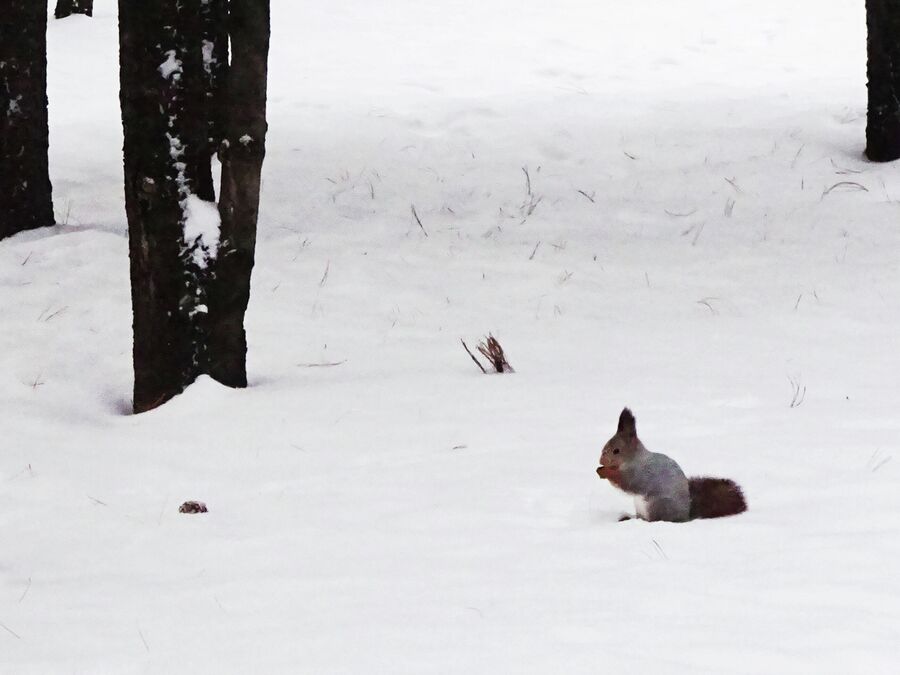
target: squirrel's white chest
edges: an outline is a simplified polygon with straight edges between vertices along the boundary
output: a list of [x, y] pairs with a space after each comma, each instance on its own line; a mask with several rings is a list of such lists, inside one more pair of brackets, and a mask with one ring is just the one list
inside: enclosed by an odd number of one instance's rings
[[640, 519], [649, 520], [649, 505], [647, 499], [640, 495], [634, 495], [634, 501], [636, 514]]

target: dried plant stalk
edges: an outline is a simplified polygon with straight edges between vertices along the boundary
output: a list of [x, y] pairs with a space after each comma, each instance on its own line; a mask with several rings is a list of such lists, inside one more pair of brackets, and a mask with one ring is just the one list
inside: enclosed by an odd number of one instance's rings
[[515, 372], [507, 360], [503, 349], [499, 342], [496, 338], [489, 334], [489, 336], [477, 346], [478, 351], [488, 360], [497, 373], [511, 373]]

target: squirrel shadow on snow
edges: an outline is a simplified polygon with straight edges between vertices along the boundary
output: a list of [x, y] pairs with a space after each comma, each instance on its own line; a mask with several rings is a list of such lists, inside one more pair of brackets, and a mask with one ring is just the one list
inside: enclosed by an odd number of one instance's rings
[[[700, 518], [714, 518], [735, 515], [747, 510], [746, 500], [740, 487], [730, 479], [702, 477], [687, 478], [678, 464], [668, 456], [648, 451], [637, 437], [635, 416], [625, 407], [620, 416], [616, 434], [604, 445], [597, 474], [634, 498], [637, 517], [647, 521], [684, 522]], [[625, 516], [619, 520], [628, 520], [631, 516]]]

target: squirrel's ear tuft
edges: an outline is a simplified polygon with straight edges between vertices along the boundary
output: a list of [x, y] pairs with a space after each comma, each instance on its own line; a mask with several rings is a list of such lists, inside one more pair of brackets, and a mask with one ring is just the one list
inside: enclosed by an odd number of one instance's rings
[[619, 418], [617, 433], [623, 433], [629, 436], [636, 436], [636, 421], [634, 416], [630, 410], [626, 407], [622, 411]]

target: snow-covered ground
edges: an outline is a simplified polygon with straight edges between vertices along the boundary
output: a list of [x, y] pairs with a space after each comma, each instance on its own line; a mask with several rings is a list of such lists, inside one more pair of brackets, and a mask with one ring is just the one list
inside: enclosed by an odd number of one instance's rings
[[[96, 16], [50, 23], [51, 168], [59, 227], [0, 242], [0, 673], [592, 674], [597, 673], [895, 673], [900, 661], [900, 304], [900, 172], [862, 161], [865, 100], [864, 12], [855, 0], [634, 0], [627, 2], [568, 0], [273, 0], [269, 144], [249, 329], [251, 388], [232, 392], [205, 380], [156, 412], [130, 416], [130, 316], [118, 101], [115, 2], [97, 0]], [[688, 472], [734, 477], [745, 487], [751, 511], [736, 518], [678, 524], [615, 521], [631, 504], [593, 473], [600, 450], [625, 404], [633, 407], [645, 445], [674, 456]], [[483, 377], [461, 348], [491, 331], [503, 341], [516, 375]], [[190, 498], [207, 502], [207, 515], [179, 515], [177, 505]], [[795, 386], [806, 397], [792, 409]]]

